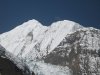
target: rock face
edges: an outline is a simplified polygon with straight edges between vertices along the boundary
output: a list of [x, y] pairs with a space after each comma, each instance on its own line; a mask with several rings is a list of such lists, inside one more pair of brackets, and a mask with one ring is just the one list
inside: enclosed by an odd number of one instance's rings
[[[6, 51], [4, 48], [0, 45], [0, 75], [32, 75], [30, 72], [30, 70], [28, 69], [28, 67], [23, 63], [21, 61], [18, 63], [16, 61], [20, 61], [17, 59], [16, 58], [13, 60], [14, 57], [13, 56], [12, 54]], [[22, 65], [19, 65], [19, 64], [22, 64]], [[15, 61], [14, 60], [15, 60]], [[19, 65], [19, 66], [18, 65]], [[33, 75], [34, 75], [34, 74]]]
[[[6, 53], [12, 53], [14, 57], [14, 58], [9, 59], [12, 60], [15, 64], [17, 61], [17, 65], [18, 67], [24, 69], [22, 70], [29, 69], [25, 68], [25, 64], [28, 68], [28, 65], [30, 69], [32, 72], [33, 70], [36, 75], [77, 75], [100, 75], [100, 58], [98, 54], [100, 53], [99, 51], [100, 49], [100, 30], [90, 27], [84, 27], [74, 22], [66, 20], [62, 21], [59, 21], [54, 23], [50, 26], [43, 26], [42, 24], [35, 20], [31, 20], [27, 22], [26, 22], [10, 31], [2, 34], [0, 36], [0, 44], [5, 47], [6, 51], [9, 51]], [[6, 54], [7, 57], [9, 57], [9, 54]], [[23, 66], [22, 62], [25, 63]], [[30, 71], [27, 72], [30, 74]], [[11, 55], [10, 57], [12, 57]], [[23, 61], [20, 61], [21, 60]]]
[[23, 75], [23, 72], [14, 64], [8, 59], [0, 57], [0, 75]]
[[89, 29], [84, 29], [77, 31], [74, 33], [65, 37], [63, 41], [49, 54], [44, 58], [46, 59], [44, 59], [46, 63], [49, 63], [57, 65], [67, 66], [73, 71], [73, 75], [84, 75], [82, 74], [91, 75], [99, 75], [100, 73], [100, 58], [98, 54], [98, 50], [100, 49], [100, 30], [99, 30], [92, 28], [87, 28]]

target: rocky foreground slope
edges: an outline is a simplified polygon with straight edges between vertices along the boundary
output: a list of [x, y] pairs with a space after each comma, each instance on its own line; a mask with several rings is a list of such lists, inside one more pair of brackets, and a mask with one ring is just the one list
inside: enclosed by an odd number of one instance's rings
[[31, 20], [27, 22], [26, 22], [10, 31], [2, 34], [0, 36], [0, 44], [5, 47], [5, 48], [8, 52], [13, 53], [13, 55], [17, 58], [19, 58], [24, 61], [23, 62], [29, 66], [29, 69], [35, 73], [37, 75], [85, 75], [83, 74], [92, 75], [99, 75], [100, 73], [100, 59], [98, 55], [98, 51], [100, 50], [100, 30], [90, 27], [84, 27], [79, 24], [68, 20], [60, 21], [54, 23], [50, 26], [43, 26], [42, 24], [35, 20]]
[[9, 52], [4, 49], [6, 48], [3, 48], [0, 44], [0, 75], [34, 75], [34, 72], [31, 71], [29, 67], [24, 63], [26, 62], [23, 62], [23, 60], [16, 57], [11, 53], [9, 53]]

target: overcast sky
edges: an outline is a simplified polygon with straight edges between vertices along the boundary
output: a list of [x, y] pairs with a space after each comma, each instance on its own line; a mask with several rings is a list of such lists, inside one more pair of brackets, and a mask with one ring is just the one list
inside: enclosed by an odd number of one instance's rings
[[100, 29], [100, 0], [0, 0], [0, 33], [6, 32], [6, 31], [10, 30], [26, 21], [33, 19], [35, 19], [39, 21], [44, 25], [49, 25], [53, 22], [60, 20], [65, 20], [63, 19], [74, 21], [81, 24], [81, 25], [85, 26], [89, 26], [93, 27], [98, 28]]

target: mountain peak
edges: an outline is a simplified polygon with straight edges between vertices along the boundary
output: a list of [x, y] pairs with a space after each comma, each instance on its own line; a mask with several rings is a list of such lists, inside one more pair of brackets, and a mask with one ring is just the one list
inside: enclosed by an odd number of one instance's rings
[[40, 23], [40, 22], [34, 19], [30, 20], [29, 20], [26, 22], [24, 23], [35, 24], [33, 23], [37, 24], [35, 23]]
[[62, 25], [69, 25], [67, 24], [71, 25], [75, 24], [75, 22], [68, 20], [61, 20], [63, 21], [58, 21], [51, 24], [51, 26], [55, 26]]
[[[62, 20], [62, 21], [58, 21], [51, 24], [51, 28], [56, 28], [56, 29], [59, 29], [59, 28], [62, 29], [62, 30], [65, 29], [65, 30], [69, 31], [69, 34], [70, 32], [73, 32], [84, 27], [77, 23], [69, 20]], [[63, 29], [62, 28], [63, 28]]]
[[40, 26], [41, 28], [42, 24], [40, 22], [34, 19], [30, 20], [26, 22], [25, 22], [20, 26], [25, 27], [30, 27], [35, 28], [33, 27]]

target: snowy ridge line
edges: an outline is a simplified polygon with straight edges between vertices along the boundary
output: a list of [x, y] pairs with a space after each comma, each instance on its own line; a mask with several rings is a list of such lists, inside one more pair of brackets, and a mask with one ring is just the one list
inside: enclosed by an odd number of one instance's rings
[[[67, 34], [69, 34], [77, 30], [78, 29], [83, 28], [83, 26], [82, 26], [77, 23], [71, 21], [65, 20], [56, 22], [51, 24], [51, 26], [44, 26], [40, 23], [37, 21], [33, 19], [34, 20], [31, 20], [27, 22], [26, 22], [10, 31], [0, 35], [0, 41], [1, 39], [0, 43], [10, 52], [15, 54], [13, 55], [20, 55], [20, 53], [22, 57], [24, 57], [33, 50], [34, 50], [37, 45], [39, 46], [39, 51], [41, 55], [46, 55], [48, 51], [49, 54], [56, 46], [57, 48], [57, 44], [58, 46], [59, 44]], [[37, 52], [36, 50], [35, 52]]]

